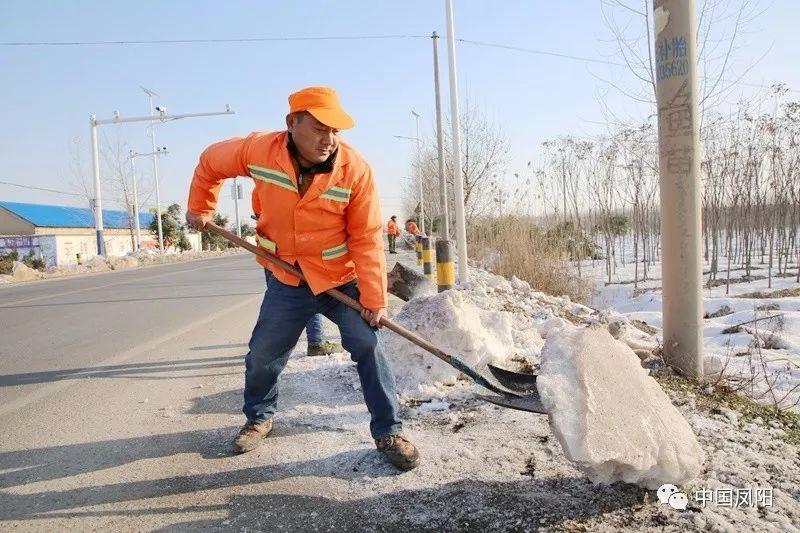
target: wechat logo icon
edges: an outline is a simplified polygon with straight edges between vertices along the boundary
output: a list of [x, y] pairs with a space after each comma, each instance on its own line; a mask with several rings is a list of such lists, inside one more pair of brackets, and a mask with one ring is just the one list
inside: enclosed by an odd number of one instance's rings
[[664, 484], [657, 489], [657, 496], [661, 504], [667, 504], [676, 510], [686, 510], [688, 503], [688, 499], [687, 495], [674, 485], [670, 484]]

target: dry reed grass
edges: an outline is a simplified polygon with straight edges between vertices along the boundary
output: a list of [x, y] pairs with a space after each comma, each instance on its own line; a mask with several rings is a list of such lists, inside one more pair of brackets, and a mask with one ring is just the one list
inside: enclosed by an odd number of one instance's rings
[[557, 242], [529, 219], [513, 216], [476, 221], [471, 225], [468, 237], [471, 256], [480, 264], [496, 274], [509, 278], [513, 276], [526, 281], [536, 290], [556, 296], [568, 296], [573, 301], [587, 303], [593, 291], [593, 282], [579, 277], [569, 263], [566, 242]]

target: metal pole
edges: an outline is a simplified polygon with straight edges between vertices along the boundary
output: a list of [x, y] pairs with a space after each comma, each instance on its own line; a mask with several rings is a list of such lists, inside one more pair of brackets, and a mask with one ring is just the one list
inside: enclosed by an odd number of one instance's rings
[[90, 115], [92, 154], [92, 160], [94, 184], [94, 212], [96, 227], [97, 251], [98, 255], [104, 256], [106, 252], [105, 247], [103, 229], [102, 196], [100, 182], [99, 150], [98, 145], [96, 115]]
[[432, 35], [434, 72], [435, 96], [437, 135], [438, 169], [440, 185], [440, 197], [442, 218], [441, 222], [442, 226], [440, 232], [441, 237], [446, 240], [449, 239], [449, 220], [447, 192], [447, 185], [445, 177], [444, 168], [443, 136], [439, 73], [438, 52], [438, 34], [434, 31]]
[[137, 250], [141, 249], [141, 233], [139, 213], [138, 191], [135, 164], [135, 152], [131, 149], [130, 154], [132, 177], [133, 199], [133, 214], [135, 221], [135, 228], [136, 234], [135, 241]]
[[422, 235], [426, 234], [425, 226], [424, 205], [424, 178], [423, 169], [420, 163], [421, 152], [420, 151], [419, 122], [420, 115], [413, 110], [412, 109], [412, 114], [415, 118], [416, 126], [416, 134], [415, 138], [416, 142], [417, 176], [419, 181], [420, 197], [420, 230]]
[[424, 204], [423, 183], [423, 178], [420, 174], [419, 178], [420, 184], [420, 223], [421, 221], [420, 228], [421, 234], [426, 235], [425, 225], [424, 208], [423, 202]]
[[237, 236], [241, 238], [241, 228], [239, 206], [239, 194], [238, 177], [234, 177], [233, 184], [234, 194], [235, 212], [235, 216], [236, 232]]
[[[163, 232], [162, 223], [160, 201], [160, 191], [159, 184], [158, 167], [156, 151], [155, 130], [155, 123], [151, 121], [150, 126], [151, 142], [153, 155], [152, 156], [154, 175], [156, 198], [156, 209], [159, 249], [162, 254], [164, 250]], [[152, 101], [153, 93], [150, 91], [146, 91], [148, 97], [149, 111], [150, 116], [153, 116], [153, 106]]]
[[456, 221], [456, 242], [458, 250], [458, 278], [461, 283], [468, 281], [467, 249], [462, 168], [460, 145], [460, 122], [459, 117], [456, 60], [455, 41], [452, 0], [446, 0], [446, 14], [448, 37], [449, 74], [453, 153], [453, 175], [455, 199]]
[[687, 376], [698, 379], [703, 377], [703, 346], [701, 245], [700, 158], [698, 101], [698, 83], [696, 73], [696, 20], [694, 0], [655, 0], [653, 4], [656, 60], [656, 93], [658, 109], [659, 169], [662, 221], [662, 249], [664, 264], [662, 276], [664, 355], [665, 362]]

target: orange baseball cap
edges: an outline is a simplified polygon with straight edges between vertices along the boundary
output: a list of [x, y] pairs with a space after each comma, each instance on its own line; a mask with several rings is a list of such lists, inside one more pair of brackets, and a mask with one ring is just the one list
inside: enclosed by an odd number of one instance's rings
[[329, 127], [337, 129], [348, 129], [353, 127], [355, 123], [352, 117], [345, 112], [341, 105], [337, 92], [333, 88], [318, 86], [320, 87], [308, 87], [291, 94], [288, 99], [291, 113], [302, 111], [307, 111], [319, 121]]

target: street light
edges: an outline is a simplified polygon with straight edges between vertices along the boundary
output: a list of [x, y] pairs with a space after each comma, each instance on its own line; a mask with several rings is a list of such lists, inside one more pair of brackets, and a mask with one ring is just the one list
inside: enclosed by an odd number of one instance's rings
[[[161, 221], [160, 193], [157, 158], [156, 153], [155, 128], [155, 122], [150, 122], [150, 133], [153, 156], [152, 160], [153, 164], [154, 179], [156, 196], [156, 209], [159, 249], [160, 253], [164, 253], [162, 219]], [[153, 96], [159, 96], [154, 91], [141, 87], [146, 94], [148, 99], [149, 113], [152, 117], [153, 113]], [[160, 120], [165, 116], [166, 108], [162, 106], [156, 106], [156, 111], [158, 111]]]
[[[417, 164], [417, 174], [419, 175], [420, 183], [420, 230], [423, 235], [425, 235], [424, 201], [423, 194], [423, 181], [420, 170]], [[419, 159], [420, 145], [418, 123], [419, 115], [412, 110], [412, 114], [417, 118], [417, 137], [412, 137], [400, 135], [395, 135], [392, 137], [402, 140], [407, 140], [416, 141], [417, 159]]]
[[158, 147], [154, 153], [138, 153], [130, 149], [129, 156], [131, 166], [133, 185], [133, 194], [134, 214], [136, 233], [136, 250], [141, 249], [141, 233], [139, 215], [139, 208], [137, 182], [135, 166], [135, 157], [168, 155], [167, 146]]
[[[188, 118], [235, 114], [227, 104], [224, 112], [212, 112], [171, 115], [167, 115], [165, 109], [157, 116], [150, 115], [142, 117], [123, 118], [116, 111], [111, 119], [98, 119], [94, 114], [90, 115], [90, 127], [94, 189], [94, 209], [96, 229], [98, 255], [105, 256], [105, 247], [103, 231], [102, 196], [100, 185], [100, 172], [97, 127], [106, 124], [116, 124], [138, 122], [148, 122], [152, 123], [157, 120], [163, 122]], [[160, 206], [157, 206], [159, 213], [159, 223], [160, 221]], [[156, 151], [154, 141], [153, 142], [153, 151]]]

